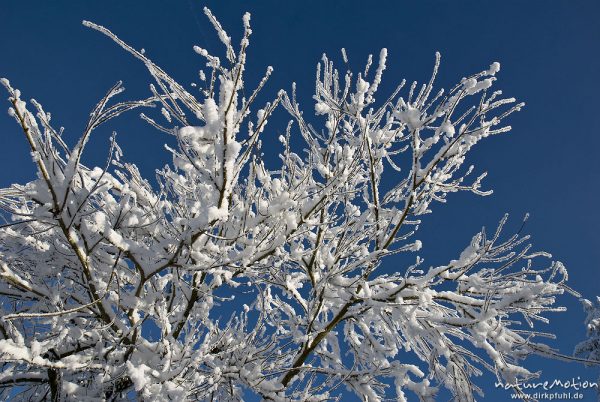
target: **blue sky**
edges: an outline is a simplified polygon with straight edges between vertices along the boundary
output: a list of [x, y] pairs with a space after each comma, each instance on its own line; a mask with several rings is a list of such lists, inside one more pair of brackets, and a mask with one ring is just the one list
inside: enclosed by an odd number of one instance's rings
[[[600, 129], [598, 88], [600, 24], [600, 2], [590, 0], [464, 1], [297, 1], [115, 1], [58, 1], [3, 2], [0, 8], [0, 76], [6, 77], [29, 98], [38, 99], [52, 115], [57, 125], [65, 126], [66, 140], [73, 145], [86, 124], [85, 118], [98, 99], [119, 79], [123, 80], [130, 99], [147, 96], [150, 79], [142, 65], [103, 36], [82, 26], [80, 20], [87, 19], [106, 26], [136, 48], [145, 48], [148, 56], [183, 84], [197, 81], [197, 71], [204, 63], [191, 49], [195, 43], [216, 53], [222, 49], [201, 9], [207, 4], [234, 38], [239, 38], [243, 11], [251, 11], [254, 31], [249, 56], [249, 81], [257, 83], [268, 64], [276, 70], [264, 94], [273, 97], [279, 88], [289, 89], [292, 81], [297, 81], [305, 110], [310, 110], [315, 66], [323, 52], [339, 57], [339, 48], [346, 47], [352, 67], [361, 68], [369, 52], [377, 55], [381, 47], [388, 48], [388, 67], [381, 92], [386, 93], [402, 79], [423, 81], [429, 78], [436, 50], [443, 54], [438, 86], [448, 87], [464, 76], [485, 68], [494, 60], [503, 63], [497, 86], [507, 94], [527, 103], [526, 109], [510, 118], [513, 132], [486, 140], [472, 152], [470, 161], [481, 171], [488, 171], [487, 188], [494, 188], [494, 195], [484, 198], [466, 194], [450, 195], [448, 204], [435, 206], [434, 213], [424, 219], [421, 235], [426, 262], [432, 265], [454, 259], [482, 225], [492, 228], [506, 211], [512, 215], [512, 229], [517, 230], [526, 211], [532, 214], [525, 231], [532, 234], [535, 247], [549, 251], [569, 268], [571, 285], [589, 299], [599, 293], [600, 265], [600, 192], [598, 188]], [[104, 163], [111, 130], [116, 129], [127, 159], [138, 164], [149, 175], [168, 158], [161, 145], [168, 139], [139, 120], [134, 113], [98, 130], [88, 151], [87, 163]], [[0, 116], [0, 187], [29, 180], [34, 176], [26, 145], [14, 122], [5, 114]], [[569, 312], [552, 315], [552, 324], [545, 328], [560, 336], [553, 344], [567, 355], [584, 336], [583, 313], [578, 300], [567, 295], [561, 299]], [[531, 359], [530, 368], [544, 370], [543, 378], [580, 376], [584, 379], [596, 379], [599, 371], [571, 363]], [[265, 135], [275, 139], [284, 128], [284, 121], [276, 118]], [[478, 385], [490, 391], [487, 400], [495, 400], [490, 378], [482, 378]]]

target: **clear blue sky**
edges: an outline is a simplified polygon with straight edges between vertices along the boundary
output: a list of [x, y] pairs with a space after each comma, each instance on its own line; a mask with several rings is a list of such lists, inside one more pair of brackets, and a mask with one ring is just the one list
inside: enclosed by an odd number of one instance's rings
[[[433, 1], [301, 1], [125, 1], [107, 0], [103, 1], [4, 1], [0, 7], [0, 76], [7, 77], [27, 98], [34, 97], [53, 113], [56, 124], [65, 126], [67, 142], [73, 144], [84, 126], [89, 111], [110, 86], [120, 79], [124, 81], [129, 99], [148, 95], [149, 76], [139, 63], [103, 36], [80, 25], [83, 18], [106, 26], [137, 48], [146, 48], [146, 54], [182, 83], [194, 82], [203, 62], [191, 49], [194, 43], [218, 53], [221, 46], [201, 11], [207, 4], [234, 38], [239, 38], [242, 12], [251, 11], [254, 32], [249, 57], [250, 82], [257, 82], [267, 65], [275, 66], [274, 76], [265, 92], [272, 95], [296, 81], [306, 110], [310, 110], [315, 66], [323, 51], [338, 56], [340, 47], [346, 47], [352, 65], [361, 68], [368, 54], [387, 46], [389, 53], [383, 94], [403, 78], [422, 81], [428, 79], [437, 49], [443, 56], [438, 84], [448, 88], [463, 76], [486, 68], [493, 60], [503, 63], [497, 87], [527, 103], [526, 109], [509, 119], [514, 131], [487, 140], [472, 152], [471, 161], [481, 171], [488, 171], [487, 186], [496, 192], [487, 199], [465, 194], [450, 196], [448, 204], [435, 206], [434, 214], [426, 217], [422, 226], [423, 255], [430, 265], [454, 259], [482, 224], [492, 228], [505, 212], [512, 213], [512, 228], [517, 229], [524, 212], [532, 213], [526, 228], [538, 248], [549, 251], [569, 268], [571, 285], [589, 299], [600, 293], [600, 193], [597, 176], [600, 171], [600, 103], [597, 75], [600, 70], [600, 2], [595, 0]], [[140, 121], [135, 113], [99, 130], [88, 151], [88, 163], [104, 163], [111, 129], [116, 129], [127, 159], [139, 164], [148, 175], [167, 160], [162, 145], [167, 139]], [[25, 142], [12, 120], [5, 114], [0, 116], [0, 187], [29, 180], [34, 176]], [[569, 312], [552, 315], [553, 323], [547, 328], [560, 336], [554, 345], [567, 355], [584, 336], [583, 313], [578, 300], [567, 295], [561, 300]], [[585, 379], [596, 379], [599, 371], [571, 363], [532, 359], [529, 367], [546, 370], [543, 379], [578, 375]], [[489, 377], [480, 380], [478, 384], [489, 391], [487, 400], [504, 400], [494, 393]], [[284, 127], [283, 121], [274, 120], [266, 135], [275, 138]]]

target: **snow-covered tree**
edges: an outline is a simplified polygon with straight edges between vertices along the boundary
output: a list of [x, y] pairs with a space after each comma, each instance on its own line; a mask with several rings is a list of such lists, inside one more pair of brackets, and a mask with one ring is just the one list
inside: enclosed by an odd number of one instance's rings
[[[579, 343], [576, 347], [574, 353], [577, 356], [590, 361], [600, 362], [600, 297], [596, 297], [596, 303], [586, 299], [582, 299], [583, 306], [587, 316], [585, 320], [587, 339]], [[600, 393], [599, 395], [599, 401], [600, 399]]]
[[[209, 10], [205, 11], [225, 48], [222, 59], [196, 46], [195, 51], [207, 59], [207, 74], [201, 72], [202, 88], [186, 89], [146, 57], [103, 27], [87, 22], [83, 24], [106, 35], [145, 64], [154, 80], [147, 99], [114, 103], [113, 98], [124, 90], [120, 83], [111, 88], [92, 111], [83, 135], [74, 146], [68, 145], [46, 111], [33, 99], [28, 104], [6, 79], [2, 81], [9, 93], [10, 111], [28, 142], [38, 178], [0, 191], [0, 203], [6, 223], [0, 226], [0, 388], [3, 395], [19, 400], [120, 400], [136, 396], [141, 400], [239, 400], [248, 392], [268, 400], [330, 400], [350, 391], [366, 402], [385, 398], [433, 400], [440, 386], [449, 389], [459, 401], [473, 401], [479, 390], [473, 378], [488, 370], [505, 383], [522, 382], [535, 375], [522, 365], [529, 354], [557, 355], [538, 338], [551, 336], [537, 331], [533, 323], [547, 321], [543, 313], [561, 310], [554, 298], [568, 290], [565, 266], [532, 249], [527, 235], [502, 233], [506, 216], [492, 232], [482, 230], [444, 265], [426, 267], [419, 256], [418, 226], [437, 202], [445, 202], [450, 193], [464, 191], [483, 196], [482, 174], [471, 179], [472, 167], [465, 167], [467, 153], [482, 139], [511, 130], [502, 120], [523, 106], [491, 89], [501, 65], [497, 64], [461, 80], [447, 92], [433, 87], [440, 59], [437, 55], [431, 80], [423, 85], [401, 83], [391, 94], [378, 94], [387, 61], [385, 48], [373, 64], [370, 56], [364, 71], [341, 73], [325, 55], [317, 68], [314, 117], [304, 114], [294, 92], [281, 92], [259, 110], [254, 106], [271, 73], [271, 67], [253, 91], [244, 78], [251, 27], [249, 14], [243, 17], [244, 35], [237, 47]], [[88, 167], [81, 158], [92, 132], [103, 123], [133, 108], [157, 106], [163, 114], [141, 116], [153, 127], [173, 136], [172, 163], [157, 170], [155, 182], [143, 178], [135, 165], [127, 162], [113, 137], [106, 166]], [[275, 109], [283, 108], [292, 119], [280, 141], [280, 167], [270, 169], [263, 158], [261, 137]], [[411, 264], [383, 271], [385, 257], [411, 253]]]

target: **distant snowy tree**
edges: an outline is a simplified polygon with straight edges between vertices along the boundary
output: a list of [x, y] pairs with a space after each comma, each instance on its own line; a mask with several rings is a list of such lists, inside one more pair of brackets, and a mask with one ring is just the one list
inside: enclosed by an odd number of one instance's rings
[[587, 314], [585, 321], [587, 337], [587, 339], [581, 342], [576, 346], [574, 355], [591, 361], [600, 362], [600, 297], [597, 297], [595, 305], [592, 301], [586, 299], [582, 300], [584, 309]]
[[[1, 81], [10, 94], [10, 114], [22, 129], [37, 169], [37, 180], [0, 190], [0, 204], [7, 222], [0, 226], [0, 393], [15, 400], [194, 400], [235, 401], [249, 393], [274, 401], [338, 400], [347, 391], [366, 401], [418, 399], [432, 402], [440, 386], [449, 389], [458, 401], [473, 401], [479, 390], [472, 379], [487, 369], [505, 383], [522, 382], [535, 375], [521, 364], [530, 353], [556, 357], [556, 352], [537, 339], [548, 335], [534, 330], [534, 321], [547, 321], [543, 313], [561, 310], [554, 298], [568, 290], [565, 266], [530, 248], [528, 236], [501, 234], [506, 217], [495, 231], [481, 231], [445, 265], [426, 267], [418, 255], [422, 243], [414, 236], [435, 202], [445, 202], [449, 193], [464, 191], [487, 196], [480, 183], [486, 174], [470, 179], [473, 167], [464, 167], [467, 153], [483, 138], [511, 130], [502, 120], [523, 106], [491, 89], [499, 64], [463, 79], [448, 91], [433, 89], [440, 58], [438, 54], [430, 82], [399, 87], [381, 101], [378, 92], [387, 61], [386, 49], [360, 73], [340, 73], [325, 55], [317, 70], [314, 118], [303, 113], [294, 93], [281, 92], [261, 109], [251, 110], [271, 73], [270, 67], [254, 91], [244, 81], [251, 17], [245, 14], [243, 39], [237, 48], [209, 10], [205, 11], [226, 50], [223, 60], [198, 47], [194, 49], [208, 61], [201, 90], [193, 95], [145, 56], [102, 27], [86, 21], [85, 25], [105, 34], [145, 64], [154, 80], [149, 99], [115, 104], [111, 99], [123, 91], [119, 82], [92, 110], [89, 122], [78, 144], [69, 147], [40, 104], [32, 99], [29, 106], [7, 80]], [[81, 158], [92, 131], [105, 122], [131, 109], [158, 105], [162, 114], [141, 117], [154, 127], [173, 136], [172, 164], [157, 170], [155, 184], [144, 179], [135, 165], [125, 161], [114, 137], [106, 166], [87, 167]], [[262, 155], [261, 135], [277, 107], [282, 107], [293, 119], [280, 139], [280, 167], [269, 170]], [[382, 271], [384, 257], [411, 252], [413, 265]]]

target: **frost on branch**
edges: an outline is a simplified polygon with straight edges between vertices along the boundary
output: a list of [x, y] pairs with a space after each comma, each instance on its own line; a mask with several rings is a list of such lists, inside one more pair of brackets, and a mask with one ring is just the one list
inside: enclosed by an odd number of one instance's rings
[[[243, 16], [244, 36], [237, 47], [210, 11], [205, 11], [225, 48], [224, 60], [197, 46], [194, 50], [207, 61], [209, 75], [199, 72], [203, 87], [193, 95], [145, 56], [102, 27], [86, 21], [85, 25], [106, 35], [146, 65], [154, 81], [146, 100], [116, 103], [111, 100], [123, 90], [119, 83], [98, 103], [79, 142], [70, 148], [38, 102], [31, 109], [6, 79], [2, 82], [9, 94], [10, 111], [26, 137], [39, 175], [33, 182], [0, 190], [0, 203], [6, 223], [0, 226], [0, 285], [2, 317], [0, 321], [0, 389], [19, 400], [46, 394], [51, 400], [122, 400], [133, 394], [144, 400], [240, 400], [246, 390], [267, 400], [329, 400], [350, 392], [369, 402], [387, 398], [432, 400], [442, 385], [462, 401], [470, 401], [479, 390], [474, 378], [487, 369], [504, 382], [516, 383], [535, 375], [522, 366], [522, 360], [531, 353], [553, 356], [555, 352], [541, 342], [534, 323], [547, 321], [545, 312], [559, 311], [554, 298], [568, 290], [564, 265], [532, 250], [528, 236], [501, 234], [506, 217], [491, 236], [484, 229], [446, 265], [427, 268], [417, 255], [414, 264], [384, 274], [379, 269], [385, 256], [419, 252], [423, 245], [415, 236], [422, 218], [454, 191], [490, 194], [481, 188], [485, 173], [471, 179], [472, 167], [464, 167], [466, 155], [481, 139], [510, 130], [502, 120], [523, 106], [491, 89], [500, 64], [465, 78], [447, 92], [433, 88], [441, 57], [437, 55], [432, 79], [424, 85], [402, 83], [385, 99], [378, 93], [389, 58], [384, 48], [371, 72], [371, 57], [364, 72], [340, 74], [326, 55], [317, 69], [314, 118], [305, 117], [293, 87], [259, 109], [253, 108], [272, 71], [271, 67], [253, 91], [243, 79], [250, 34], [250, 15]], [[157, 170], [155, 186], [142, 177], [136, 166], [126, 162], [113, 136], [106, 166], [88, 168], [81, 159], [90, 134], [104, 122], [134, 108], [156, 106], [160, 113], [140, 116], [152, 126], [175, 137], [171, 164]], [[269, 170], [261, 156], [261, 137], [273, 112], [280, 104], [292, 118], [281, 140], [280, 168]], [[292, 149], [291, 135], [301, 136], [305, 151]]]

